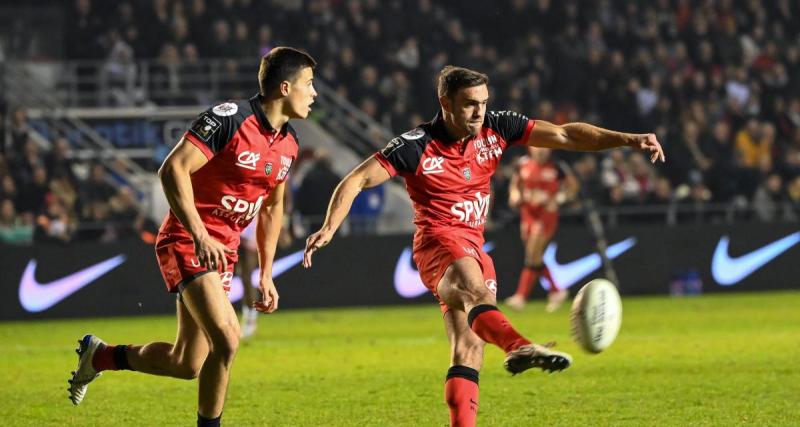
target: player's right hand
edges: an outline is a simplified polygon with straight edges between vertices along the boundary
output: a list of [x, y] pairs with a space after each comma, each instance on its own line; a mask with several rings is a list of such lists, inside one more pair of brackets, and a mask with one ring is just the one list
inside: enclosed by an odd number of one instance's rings
[[332, 238], [333, 232], [323, 229], [321, 229], [307, 238], [303, 261], [303, 268], [309, 268], [312, 264], [311, 259], [313, 252], [328, 244]]
[[199, 262], [203, 267], [223, 272], [227, 270], [227, 258], [226, 254], [233, 254], [236, 252], [211, 237], [206, 235], [194, 239], [195, 254]]

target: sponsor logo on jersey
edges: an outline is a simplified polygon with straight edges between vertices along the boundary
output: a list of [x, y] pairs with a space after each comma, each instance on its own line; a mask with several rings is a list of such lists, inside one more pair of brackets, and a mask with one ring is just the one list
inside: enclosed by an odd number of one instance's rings
[[465, 223], [471, 227], [478, 227], [484, 224], [489, 210], [491, 194], [484, 195], [479, 192], [475, 192], [475, 199], [456, 203], [451, 206], [451, 212], [456, 216], [458, 220]]
[[287, 176], [291, 166], [293, 158], [281, 155], [280, 164], [281, 162], [281, 168], [277, 176], [277, 181], [283, 181]]
[[213, 107], [212, 112], [217, 115], [222, 117], [234, 115], [238, 111], [238, 107], [236, 103], [227, 102], [229, 103], [224, 103]]
[[402, 134], [401, 137], [407, 140], [414, 140], [422, 138], [425, 134], [424, 130], [420, 128], [416, 128], [414, 129]]
[[260, 154], [248, 151], [244, 151], [238, 155], [237, 161], [236, 165], [243, 168], [251, 170], [256, 170], [256, 164], [260, 158]]
[[224, 195], [221, 199], [222, 208], [215, 208], [212, 212], [213, 215], [229, 219], [240, 224], [245, 224], [252, 220], [258, 212], [263, 202], [263, 196], [261, 196], [254, 202], [250, 202], [231, 195]]
[[496, 135], [489, 135], [486, 139], [480, 138], [476, 139], [473, 143], [476, 151], [476, 159], [480, 165], [481, 164], [491, 159], [495, 158], [499, 159], [502, 155], [502, 150], [498, 144]]
[[437, 174], [445, 172], [443, 166], [444, 161], [444, 157], [427, 157], [422, 163], [423, 175], [432, 174]]
[[403, 146], [406, 143], [400, 138], [393, 138], [381, 152], [384, 157], [388, 157], [390, 155], [399, 148]]
[[205, 142], [208, 142], [211, 137], [221, 126], [221, 122], [212, 116], [207, 114], [203, 114], [192, 124], [191, 131], [194, 133]]

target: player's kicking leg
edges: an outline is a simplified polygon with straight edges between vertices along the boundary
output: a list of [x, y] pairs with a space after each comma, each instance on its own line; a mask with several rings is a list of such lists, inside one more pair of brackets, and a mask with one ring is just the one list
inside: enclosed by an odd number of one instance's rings
[[444, 313], [445, 328], [451, 347], [451, 356], [450, 367], [447, 373], [445, 385], [445, 400], [449, 408], [451, 426], [475, 426], [479, 399], [479, 372], [482, 366], [484, 342], [468, 326], [466, 312], [459, 310], [449, 310]]
[[451, 310], [460, 310], [466, 313], [468, 325], [473, 332], [484, 341], [499, 346], [507, 355], [504, 366], [513, 375], [531, 368], [539, 368], [550, 371], [558, 371], [568, 368], [572, 362], [571, 356], [565, 353], [554, 351], [544, 346], [532, 343], [517, 332], [496, 306], [496, 296], [486, 285], [481, 268], [476, 260], [470, 257], [462, 257], [454, 262], [448, 267], [437, 288], [437, 293]]
[[142, 346], [108, 345], [96, 336], [86, 335], [79, 342], [78, 352], [79, 356], [78, 366], [70, 381], [70, 398], [75, 405], [80, 404], [84, 397], [89, 383], [106, 370], [133, 370], [150, 374], [189, 379], [196, 378], [207, 355], [209, 346], [205, 334], [191, 316], [183, 303], [178, 299], [176, 308], [178, 322], [177, 337], [174, 344], [163, 342], [154, 342]]

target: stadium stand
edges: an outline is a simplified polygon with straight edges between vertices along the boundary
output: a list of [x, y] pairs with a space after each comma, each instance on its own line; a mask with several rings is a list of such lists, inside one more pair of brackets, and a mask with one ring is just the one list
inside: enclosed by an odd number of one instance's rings
[[[662, 0], [644, 3], [607, 0], [594, 2], [501, 0], [497, 2], [417, 0], [412, 7], [401, 1], [355, 0], [167, 0], [107, 2], [79, 0], [56, 5], [35, 1], [26, 7], [50, 13], [26, 13], [25, 6], [0, 36], [0, 55], [8, 62], [61, 63], [54, 95], [70, 107], [203, 106], [219, 101], [221, 96], [250, 96], [257, 57], [279, 43], [304, 47], [319, 60], [318, 75], [330, 94], [355, 106], [348, 116], [373, 145], [355, 149], [363, 154], [384, 143], [387, 134], [402, 132], [433, 116], [437, 108], [433, 78], [442, 66], [452, 63], [481, 70], [491, 75], [492, 103], [558, 123], [578, 120], [633, 132], [655, 131], [666, 148], [667, 163], [653, 167], [639, 154], [616, 151], [603, 157], [566, 153], [559, 156], [571, 163], [611, 224], [619, 214], [630, 220], [682, 221], [797, 220], [800, 208], [800, 8], [789, 0], [696, 2]], [[130, 203], [131, 189], [118, 185], [108, 189], [91, 178], [97, 170], [92, 162], [70, 156], [70, 144], [61, 136], [49, 137], [47, 152], [31, 138], [26, 112], [5, 96], [1, 107], [4, 141], [0, 146], [0, 228], [4, 241], [75, 238], [108, 239], [131, 232], [107, 225], [139, 218]], [[513, 165], [510, 159], [496, 177], [497, 201], [502, 199]], [[497, 226], [512, 222], [515, 214], [498, 202], [492, 212]], [[320, 112], [316, 120], [346, 141], [335, 128], [348, 118], [328, 121]], [[55, 31], [33, 32], [24, 28], [45, 19]], [[581, 210], [578, 202], [564, 210], [567, 214]]]

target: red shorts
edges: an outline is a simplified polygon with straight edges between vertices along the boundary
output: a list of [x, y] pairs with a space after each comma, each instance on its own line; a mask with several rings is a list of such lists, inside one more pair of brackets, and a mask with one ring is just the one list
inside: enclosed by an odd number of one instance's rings
[[[195, 255], [193, 239], [184, 236], [159, 234], [155, 248], [158, 263], [168, 291], [173, 294], [180, 291], [191, 281], [207, 273], [215, 271], [201, 266]], [[227, 294], [230, 290], [231, 282], [233, 276], [234, 266], [238, 259], [238, 254], [227, 254], [227, 270], [221, 271], [222, 266], [218, 267], [222, 281], [223, 289]]]
[[472, 257], [477, 261], [483, 272], [484, 282], [491, 292], [496, 294], [497, 288], [496, 275], [492, 259], [482, 249], [483, 240], [477, 241], [474, 237], [453, 232], [445, 234], [415, 236], [413, 254], [413, 258], [418, 268], [422, 282], [432, 292], [439, 302], [442, 312], [446, 312], [448, 308], [438, 295], [437, 288], [448, 266], [462, 257]]
[[549, 239], [554, 235], [557, 228], [559, 216], [557, 211], [555, 212], [544, 212], [536, 214], [532, 214], [522, 211], [520, 221], [520, 235], [522, 240], [526, 241], [532, 236], [543, 236]]

